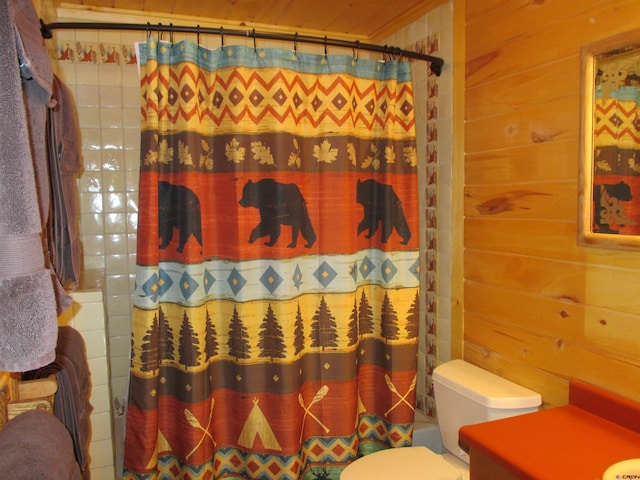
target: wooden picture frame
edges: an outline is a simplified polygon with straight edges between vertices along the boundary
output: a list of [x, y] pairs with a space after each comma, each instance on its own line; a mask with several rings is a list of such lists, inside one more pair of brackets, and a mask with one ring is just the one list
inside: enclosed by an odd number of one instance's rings
[[581, 104], [578, 233], [578, 244], [584, 246], [626, 249], [640, 248], [640, 29], [593, 43], [582, 48], [581, 55]]

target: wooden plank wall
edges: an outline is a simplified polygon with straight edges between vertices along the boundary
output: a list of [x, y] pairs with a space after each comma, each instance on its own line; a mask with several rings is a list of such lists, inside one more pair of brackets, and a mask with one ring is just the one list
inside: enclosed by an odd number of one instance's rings
[[350, 2], [339, 0], [327, 0], [320, 2], [316, 0], [193, 0], [189, 1], [179, 0], [33, 0], [37, 10], [46, 13], [46, 22], [54, 21], [56, 9], [63, 17], [73, 11], [72, 19], [77, 17], [96, 22], [103, 21], [141, 23], [173, 23], [177, 25], [198, 25], [216, 28], [221, 26], [232, 29], [265, 31], [316, 36], [343, 39], [352, 41], [359, 40], [366, 43], [377, 43], [450, 0], [406, 0], [401, 4], [394, 0], [361, 0]]
[[466, 0], [466, 53], [464, 163], [464, 358], [542, 393], [546, 406], [563, 405], [568, 399], [568, 379], [577, 378], [640, 401], [640, 252], [577, 247], [577, 226], [580, 106], [580, 46], [640, 27], [640, 3], [636, 0]]

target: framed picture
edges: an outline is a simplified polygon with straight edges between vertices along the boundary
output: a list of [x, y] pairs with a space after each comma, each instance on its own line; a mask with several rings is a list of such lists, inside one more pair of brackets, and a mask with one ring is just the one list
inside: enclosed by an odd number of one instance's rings
[[585, 246], [595, 246], [615, 248], [640, 248], [640, 29], [588, 45], [582, 49], [581, 121], [579, 191], [578, 243]]

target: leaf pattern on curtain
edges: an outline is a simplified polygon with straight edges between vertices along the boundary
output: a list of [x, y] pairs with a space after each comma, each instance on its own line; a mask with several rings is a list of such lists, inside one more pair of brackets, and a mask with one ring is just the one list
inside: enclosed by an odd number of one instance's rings
[[233, 46], [210, 50], [190, 42], [171, 44], [150, 39], [141, 48], [142, 133], [136, 290], [133, 315], [130, 391], [125, 448], [125, 478], [212, 478], [291, 479], [338, 478], [341, 470], [358, 456], [384, 448], [410, 445], [413, 425], [419, 309], [419, 245], [414, 108], [408, 63], [370, 61], [341, 56], [303, 54], [282, 49], [255, 49]]

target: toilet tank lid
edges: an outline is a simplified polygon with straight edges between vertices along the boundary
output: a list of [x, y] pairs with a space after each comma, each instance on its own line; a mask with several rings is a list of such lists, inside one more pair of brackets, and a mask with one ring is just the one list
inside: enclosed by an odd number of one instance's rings
[[539, 406], [542, 402], [541, 395], [533, 391], [462, 360], [456, 359], [440, 365], [434, 370], [433, 381], [452, 390], [489, 408], [504, 409], [510, 409], [531, 408]]

